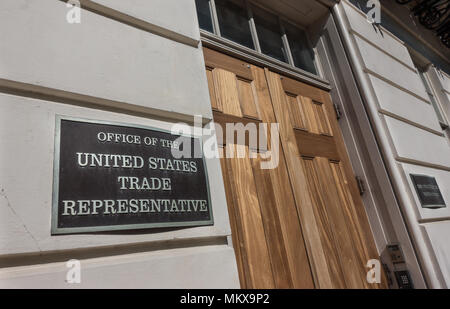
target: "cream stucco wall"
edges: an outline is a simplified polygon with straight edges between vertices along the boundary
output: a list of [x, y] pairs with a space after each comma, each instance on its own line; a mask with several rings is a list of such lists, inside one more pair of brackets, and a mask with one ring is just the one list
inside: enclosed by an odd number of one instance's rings
[[[378, 135], [384, 146], [383, 150], [391, 169], [394, 185], [401, 198], [402, 209], [409, 226], [429, 287], [450, 287], [448, 283], [450, 278], [448, 253], [450, 249], [450, 243], [443, 241], [443, 237], [438, 233], [450, 234], [450, 197], [448, 189], [450, 185], [450, 147], [446, 136], [440, 127], [437, 117], [418, 74], [414, 66], [410, 55], [404, 43], [382, 27], [378, 28], [367, 22], [366, 15], [346, 0], [344, 0], [338, 5], [343, 17], [344, 32], [348, 33], [348, 41], [351, 45], [356, 72], [364, 86], [363, 91], [372, 114]], [[422, 209], [410, 179], [409, 174], [424, 174], [435, 177], [447, 203], [447, 209]], [[420, 273], [415, 273], [416, 280], [420, 282]]]
[[[194, 0], [147, 0], [93, 1], [99, 4], [100, 11], [81, 9], [81, 24], [68, 24], [65, 17], [69, 9], [64, 2], [56, 0], [3, 0], [0, 6], [0, 287], [58, 288], [62, 287], [163, 288], [237, 288], [239, 284], [233, 248], [230, 243], [230, 230], [219, 159], [206, 159], [215, 226], [148, 230], [144, 231], [52, 236], [50, 233], [55, 125], [55, 116], [59, 115], [134, 124], [166, 129], [179, 120], [193, 121], [193, 115], [200, 115], [206, 124], [212, 117]], [[82, 262], [82, 281], [79, 286], [65, 283], [67, 269], [64, 262], [75, 257]]]

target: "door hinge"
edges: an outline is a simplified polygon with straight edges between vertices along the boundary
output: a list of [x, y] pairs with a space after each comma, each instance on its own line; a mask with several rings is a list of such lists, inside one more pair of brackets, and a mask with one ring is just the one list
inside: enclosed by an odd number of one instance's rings
[[360, 195], [363, 195], [364, 194], [366, 190], [365, 188], [365, 184], [362, 178], [358, 176], [355, 177], [355, 178], [358, 186]]
[[342, 114], [341, 109], [339, 105], [335, 103], [333, 103], [334, 109], [335, 109], [336, 117], [339, 120], [342, 116]]

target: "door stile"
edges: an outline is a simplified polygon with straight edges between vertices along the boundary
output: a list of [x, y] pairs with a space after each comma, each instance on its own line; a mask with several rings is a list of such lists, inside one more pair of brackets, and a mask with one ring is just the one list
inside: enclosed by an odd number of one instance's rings
[[289, 178], [294, 189], [293, 190], [300, 221], [303, 228], [307, 247], [307, 251], [310, 255], [310, 259], [312, 271], [316, 280], [316, 284], [321, 288], [334, 288], [333, 282], [329, 272], [329, 268], [322, 243], [315, 216], [314, 215], [314, 207], [309, 194], [301, 194], [309, 191], [306, 178], [300, 163], [298, 159], [300, 156], [292, 129], [288, 124], [290, 123], [289, 114], [282, 108], [288, 105], [285, 103], [285, 93], [282, 87], [279, 76], [265, 68], [265, 74], [276, 120], [279, 124], [281, 143], [283, 147], [288, 169]]

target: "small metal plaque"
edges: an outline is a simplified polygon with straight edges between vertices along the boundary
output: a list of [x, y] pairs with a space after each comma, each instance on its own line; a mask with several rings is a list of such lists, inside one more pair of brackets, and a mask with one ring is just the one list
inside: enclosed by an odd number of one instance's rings
[[446, 205], [438, 185], [435, 178], [431, 176], [410, 174], [412, 181], [420, 201], [423, 208], [442, 208], [446, 207]]
[[[213, 225], [213, 221], [206, 167], [201, 148], [201, 141], [198, 137], [174, 135], [169, 132], [148, 127], [64, 117], [57, 116], [56, 125], [52, 223], [52, 234], [60, 234], [170, 227]], [[188, 149], [191, 155], [180, 158], [172, 151], [178, 149], [185, 154]]]
[[405, 261], [403, 253], [401, 249], [400, 244], [388, 244], [386, 247], [390, 256], [392, 264], [400, 264], [405, 263]]
[[398, 284], [399, 289], [414, 289], [414, 287], [410, 274], [408, 270], [401, 270], [399, 271], [394, 271], [395, 276]]

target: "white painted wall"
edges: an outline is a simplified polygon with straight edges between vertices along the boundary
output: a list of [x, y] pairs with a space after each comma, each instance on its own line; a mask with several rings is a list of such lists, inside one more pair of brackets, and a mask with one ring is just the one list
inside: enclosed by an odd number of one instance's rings
[[195, 20], [197, 19], [195, 6], [191, 0], [129, 0], [125, 1], [121, 0], [92, 0], [94, 2], [118, 11], [125, 14], [135, 17], [150, 23], [196, 40], [200, 40], [200, 34], [198, 30], [198, 26]]
[[368, 75], [377, 98], [377, 102], [379, 103], [379, 111], [385, 114], [392, 114], [432, 130], [439, 132], [441, 129], [437, 120], [437, 117], [433, 110], [429, 109], [433, 107], [428, 104], [424, 104], [424, 101], [394, 86], [388, 82], [371, 75]]
[[387, 125], [387, 129], [390, 133], [393, 144], [393, 153], [397, 159], [415, 160], [428, 165], [433, 164], [448, 168], [450, 165], [450, 148], [445, 139], [445, 137], [440, 136], [425, 130], [416, 127], [405, 122], [389, 116], [382, 116]]
[[[0, 90], [13, 85], [18, 92], [11, 94], [0, 92], [0, 266], [3, 259], [14, 257], [28, 261], [26, 257], [40, 256], [43, 261], [57, 253], [69, 259], [71, 252], [84, 252], [88, 257], [90, 250], [115, 247], [126, 248], [127, 253], [109, 256], [107, 251], [94, 259], [81, 260], [87, 267], [81, 287], [115, 287], [234, 288], [239, 287], [234, 251], [227, 241], [231, 235], [219, 159], [206, 159], [215, 226], [126, 232], [50, 236], [52, 194], [55, 117], [59, 115], [142, 125], [166, 129], [179, 119], [200, 115], [206, 121], [212, 117], [202, 51], [199, 46], [179, 42], [179, 35], [197, 41], [199, 36], [194, 0], [146, 0], [95, 1], [146, 22], [167, 29], [162, 36], [110, 18], [107, 11], [98, 14], [85, 10], [81, 10], [81, 24], [67, 24], [66, 19], [67, 8], [65, 3], [55, 0], [3, 0], [0, 5]], [[34, 258], [20, 267], [0, 268], [0, 287], [74, 287], [65, 284], [65, 260], [40, 265], [39, 259]], [[131, 248], [141, 243], [149, 247], [148, 251], [133, 253]], [[30, 91], [37, 91], [41, 95], [29, 97]], [[55, 101], [47, 96], [58, 96]], [[207, 239], [207, 245], [201, 245]]]
[[228, 246], [208, 246], [206, 247], [195, 247], [187, 249], [183, 248], [96, 258], [80, 259], [80, 265], [81, 275], [79, 284], [65, 282], [68, 270], [72, 267], [67, 267], [66, 262], [59, 262], [7, 268], [0, 272], [0, 288], [47, 288], [87, 288], [91, 289], [106, 288], [140, 288], [169, 289], [218, 288], [222, 289], [235, 288], [238, 284], [235, 276], [236, 270], [234, 260], [234, 250]]
[[[428, 238], [436, 257], [437, 262], [440, 266], [443, 273], [446, 274], [450, 273], [450, 248], [448, 244], [448, 232], [450, 228], [450, 224], [449, 221], [441, 221], [443, 222], [438, 222], [423, 224], [422, 227], [424, 233]], [[445, 276], [446, 287], [450, 286], [450, 281], [448, 276]]]
[[[24, 0], [4, 0], [0, 12], [0, 78], [40, 86], [121, 102], [153, 110], [166, 111], [168, 116], [174, 112], [189, 115], [201, 115], [211, 120], [212, 112], [208, 105], [209, 97], [203, 63], [203, 57], [200, 49], [187, 46], [82, 9], [80, 24], [70, 24], [66, 22], [66, 15], [69, 10], [64, 2], [53, 0], [32, 1]], [[198, 31], [194, 0], [183, 1], [193, 7], [185, 12], [186, 18], [177, 19], [170, 15], [163, 15], [166, 20], [174, 25], [181, 23], [180, 27], [184, 26], [187, 18]], [[159, 10], [164, 7], [163, 13], [177, 7], [176, 1], [170, 1], [163, 5], [156, 1], [159, 6], [155, 6], [153, 10]], [[121, 6], [132, 6], [128, 1], [121, 1]], [[149, 1], [146, 6], [148, 11], [153, 1]]]
[[[396, 188], [406, 188], [408, 198], [403, 203], [404, 212], [411, 215], [406, 216], [408, 226], [415, 231], [413, 239], [416, 243], [422, 261], [433, 264], [424, 267], [432, 287], [450, 287], [450, 266], [449, 257], [450, 243], [441, 235], [450, 235], [450, 197], [448, 191], [450, 187], [450, 148], [447, 138], [441, 129], [436, 115], [407, 49], [403, 43], [384, 28], [378, 29], [366, 21], [366, 16], [346, 0], [339, 5], [344, 13], [346, 30], [350, 35], [352, 44], [356, 51], [358, 66], [367, 85], [366, 94], [372, 98], [369, 103], [376, 112], [376, 130], [386, 137], [388, 146], [384, 153], [397, 162], [392, 173]], [[447, 204], [447, 209], [422, 209], [409, 177], [410, 173], [425, 174], [436, 177]], [[442, 89], [447, 89], [447, 81], [442, 80]], [[426, 220], [427, 224], [422, 224]]]

